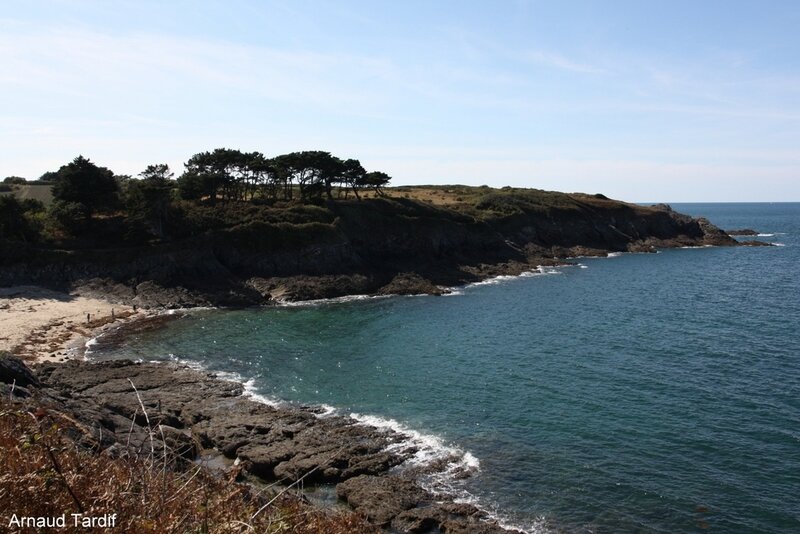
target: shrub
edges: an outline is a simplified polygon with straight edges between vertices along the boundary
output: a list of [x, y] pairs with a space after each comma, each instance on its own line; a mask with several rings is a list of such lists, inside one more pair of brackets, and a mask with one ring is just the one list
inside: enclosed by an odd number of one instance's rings
[[54, 202], [51, 206], [48, 215], [51, 220], [55, 223], [57, 227], [72, 235], [78, 235], [84, 231], [88, 225], [89, 215], [89, 210], [83, 203], [59, 200]]

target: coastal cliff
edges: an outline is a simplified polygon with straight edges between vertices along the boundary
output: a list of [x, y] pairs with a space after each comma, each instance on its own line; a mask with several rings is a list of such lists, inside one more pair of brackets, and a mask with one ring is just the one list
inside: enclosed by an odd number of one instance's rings
[[388, 196], [358, 200], [331, 200], [321, 205], [239, 205], [183, 207], [173, 215], [173, 232], [168, 238], [130, 245], [121, 235], [131, 235], [125, 221], [112, 217], [94, 221], [95, 238], [58, 247], [24, 244], [4, 245], [0, 285], [33, 284], [68, 289], [147, 307], [180, 307], [198, 305], [253, 305], [285, 300], [302, 300], [371, 293], [440, 293], [444, 287], [462, 284], [501, 274], [517, 274], [540, 265], [563, 263], [569, 257], [623, 252], [654, 252], [657, 248], [701, 245], [734, 246], [737, 242], [706, 220], [679, 214], [666, 205], [647, 207], [608, 199], [602, 195], [568, 194], [527, 189], [453, 188], [427, 188], [442, 195], [422, 200], [413, 187], [390, 190]]

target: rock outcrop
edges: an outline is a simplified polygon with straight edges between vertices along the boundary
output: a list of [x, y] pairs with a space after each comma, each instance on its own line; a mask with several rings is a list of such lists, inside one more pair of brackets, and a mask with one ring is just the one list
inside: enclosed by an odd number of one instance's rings
[[196, 306], [241, 306], [291, 300], [309, 300], [355, 294], [390, 294], [441, 293], [441, 287], [460, 285], [498, 274], [506, 274], [580, 255], [598, 255], [625, 251], [648, 252], [663, 247], [712, 245], [735, 246], [738, 242], [706, 220], [679, 214], [666, 205], [648, 207], [614, 201], [601, 196], [524, 190], [508, 193], [496, 190], [485, 195], [473, 206], [460, 211], [403, 198], [338, 201], [298, 212], [272, 210], [295, 218], [292, 222], [270, 223], [270, 208], [253, 208], [264, 220], [242, 220], [242, 224], [209, 230], [200, 235], [147, 246], [72, 250], [37, 249], [26, 245], [15, 246], [14, 253], [0, 259], [0, 285], [34, 284], [72, 290], [146, 308], [172, 308]]
[[725, 233], [730, 236], [756, 236], [760, 233], [752, 229], [747, 228], [745, 229], [741, 229], [729, 230]]
[[75, 424], [67, 431], [76, 443], [88, 449], [114, 455], [168, 455], [178, 466], [204, 458], [227, 457], [233, 476], [252, 476], [264, 481], [338, 484], [335, 491], [341, 499], [379, 525], [400, 532], [508, 532], [474, 506], [456, 504], [448, 495], [435, 495], [421, 487], [413, 477], [417, 470], [394, 470], [417, 451], [398, 433], [363, 425], [348, 417], [321, 414], [314, 407], [270, 406], [244, 397], [242, 384], [218, 379], [212, 374], [171, 364], [137, 363], [129, 361], [81, 362], [73, 361], [63, 364], [41, 364], [32, 373], [19, 359], [9, 356], [0, 357], [0, 394], [10, 395], [11, 384], [22, 384], [12, 394], [34, 397], [42, 410], [58, 411]]

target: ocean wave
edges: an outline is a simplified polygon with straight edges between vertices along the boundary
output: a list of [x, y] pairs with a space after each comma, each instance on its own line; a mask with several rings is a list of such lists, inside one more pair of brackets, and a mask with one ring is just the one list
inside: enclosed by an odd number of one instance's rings
[[444, 472], [453, 475], [461, 475], [470, 474], [480, 470], [480, 462], [471, 452], [447, 445], [440, 437], [430, 434], [426, 434], [410, 428], [396, 420], [377, 416], [354, 413], [348, 414], [351, 418], [366, 426], [371, 426], [383, 430], [390, 430], [406, 438], [404, 441], [390, 445], [387, 450], [403, 449], [411, 445], [418, 450], [413, 457], [407, 460], [407, 466], [425, 466], [437, 463], [444, 462], [445, 467]]
[[281, 307], [293, 307], [314, 306], [344, 303], [356, 301], [382, 299], [389, 298], [397, 295], [380, 295], [359, 294], [355, 295], [348, 295], [339, 297], [305, 300], [298, 301], [278, 300], [277, 305]]
[[[420, 473], [417, 478], [420, 484], [429, 491], [449, 495], [453, 498], [454, 502], [471, 504], [486, 512], [489, 517], [505, 528], [516, 529], [524, 533], [535, 534], [545, 532], [543, 519], [532, 525], [521, 525], [506, 517], [493, 506], [489, 506], [479, 497], [474, 495], [463, 488], [462, 480], [480, 471], [480, 460], [471, 452], [447, 443], [439, 436], [416, 430], [394, 419], [373, 415], [354, 412], [347, 414], [332, 406], [325, 404], [314, 405], [321, 409], [314, 414], [320, 418], [335, 416], [348, 416], [359, 424], [372, 427], [384, 431], [395, 433], [404, 438], [387, 446], [385, 451], [390, 452], [411, 448], [416, 450], [413, 456], [400, 465], [399, 469], [416, 471]], [[258, 402], [273, 406], [288, 405], [293, 403], [268, 398], [258, 393], [255, 377], [243, 382], [241, 376], [235, 373], [216, 372], [221, 378], [238, 380], [243, 383], [247, 396]]]
[[[463, 480], [480, 471], [481, 467], [480, 460], [471, 452], [447, 443], [439, 436], [418, 431], [393, 419], [373, 415], [354, 413], [345, 414], [333, 406], [325, 404], [314, 404], [314, 415], [319, 418], [341, 415], [353, 419], [359, 424], [398, 434], [402, 439], [387, 446], [385, 451], [390, 452], [413, 448], [417, 452], [397, 468], [412, 471], [422, 487], [434, 493], [449, 495], [455, 502], [472, 504], [487, 513], [489, 517], [505, 528], [515, 529], [528, 534], [546, 533], [544, 519], [531, 525], [522, 525], [506, 517], [493, 506], [463, 488]], [[297, 406], [292, 402], [270, 397], [262, 394], [256, 384], [259, 376], [247, 378], [236, 372], [213, 370], [200, 361], [182, 358], [170, 352], [165, 360], [148, 360], [153, 363], [174, 363], [199, 371], [214, 373], [219, 379], [243, 384], [243, 396], [271, 407]]]
[[91, 354], [93, 346], [98, 344], [98, 338], [102, 336], [102, 334], [100, 334], [91, 338], [86, 341], [84, 346], [83, 355], [84, 360], [88, 360], [90, 354]]
[[508, 281], [545, 275], [563, 274], [558, 268], [552, 267], [538, 266], [535, 270], [525, 271], [517, 275], [500, 275], [486, 279], [481, 281], [468, 284], [462, 287], [466, 288], [500, 284]]
[[[260, 403], [275, 407], [279, 407], [282, 403], [280, 400], [268, 397], [259, 393], [257, 388], [255, 385], [255, 378], [243, 381], [241, 376], [235, 373], [226, 373], [232, 376], [233, 380], [242, 383], [244, 390], [244, 396]], [[221, 376], [224, 373], [216, 373]]]
[[464, 291], [462, 287], [447, 287], [443, 286], [440, 288], [447, 291], [441, 296], [445, 297], [454, 296], [459, 296], [464, 295]]
[[[416, 430], [394, 419], [369, 414], [347, 413], [328, 404], [314, 404], [313, 414], [319, 418], [338, 416], [350, 417], [358, 424], [397, 434], [402, 438], [386, 446], [386, 452], [398, 452], [408, 449], [416, 450], [412, 456], [396, 468], [409, 471], [426, 490], [448, 496], [458, 503], [468, 503], [484, 511], [487, 516], [505, 528], [514, 529], [531, 534], [545, 532], [538, 522], [524, 525], [506, 516], [491, 503], [465, 489], [463, 480], [481, 471], [481, 462], [472, 452], [448, 443], [440, 436]], [[172, 352], [165, 358], [149, 361], [155, 363], [173, 363], [199, 371], [212, 373], [220, 379], [242, 384], [244, 396], [256, 402], [274, 407], [298, 405], [293, 402], [271, 397], [261, 393], [257, 383], [261, 377], [255, 376], [247, 378], [236, 372], [210, 369], [205, 362], [180, 357]], [[560, 273], [556, 269], [541, 267], [534, 271], [523, 273], [519, 276], [496, 276], [493, 283], [500, 283], [506, 280]], [[289, 304], [294, 305], [310, 305], [366, 299], [370, 296], [352, 296]], [[99, 342], [94, 338], [85, 343], [89, 347]]]
[[[538, 534], [550, 531], [544, 517], [539, 518], [531, 524], [523, 524], [508, 517], [482, 498], [471, 493], [463, 487], [463, 480], [481, 471], [480, 460], [469, 451], [446, 443], [441, 437], [415, 430], [393, 419], [350, 412], [349, 416], [361, 424], [396, 433], [404, 437], [403, 441], [388, 446], [386, 451], [401, 450], [411, 446], [418, 450], [414, 456], [401, 465], [400, 469], [419, 469], [423, 474], [417, 478], [420, 484], [430, 492], [449, 495], [457, 503], [470, 504], [484, 511], [488, 517], [504, 528], [517, 530], [529, 534]], [[437, 469], [425, 472], [426, 467], [433, 466]]]

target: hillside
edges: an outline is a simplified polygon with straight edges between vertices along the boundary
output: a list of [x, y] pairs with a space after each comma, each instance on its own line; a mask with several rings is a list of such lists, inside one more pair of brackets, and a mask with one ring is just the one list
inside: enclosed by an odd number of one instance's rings
[[232, 202], [213, 206], [178, 200], [171, 205], [162, 238], [146, 237], [138, 222], [118, 213], [91, 217], [81, 235], [50, 242], [4, 244], [0, 285], [30, 283], [67, 288], [79, 287], [143, 306], [182, 306], [198, 304], [253, 304], [288, 299], [324, 298], [357, 293], [439, 293], [440, 287], [457, 285], [500, 274], [517, 274], [543, 264], [556, 264], [569, 257], [621, 251], [648, 252], [660, 247], [707, 245], [733, 246], [737, 242], [706, 221], [679, 214], [664, 205], [645, 207], [611, 200], [601, 195], [571, 194], [525, 189], [454, 186], [390, 187], [383, 196], [362, 194], [362, 200], [337, 198], [315, 204]]

